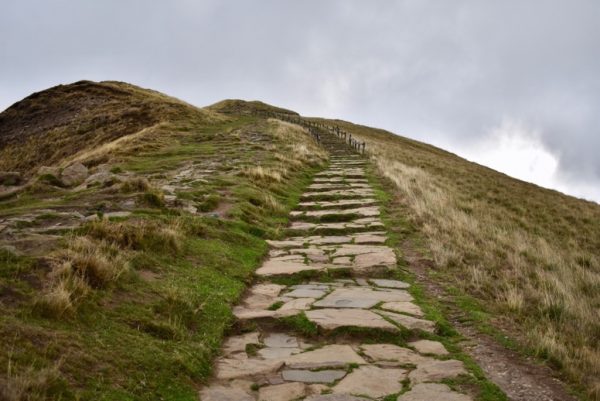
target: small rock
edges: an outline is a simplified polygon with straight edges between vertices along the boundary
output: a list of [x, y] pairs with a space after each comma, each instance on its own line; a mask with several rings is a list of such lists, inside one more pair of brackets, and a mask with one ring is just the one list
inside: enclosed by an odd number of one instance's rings
[[308, 397], [303, 401], [370, 401], [367, 399], [362, 397], [358, 397], [346, 394], [325, 394], [323, 395], [317, 395]]
[[352, 364], [365, 364], [366, 362], [361, 356], [357, 354], [351, 346], [347, 345], [341, 345], [333, 344], [324, 346], [318, 349], [297, 354], [285, 359], [286, 366], [293, 368], [308, 368], [331, 367], [340, 367]]
[[60, 178], [64, 185], [69, 187], [74, 186], [80, 184], [87, 178], [88, 174], [88, 168], [80, 163], [75, 163], [62, 170]]
[[245, 352], [246, 346], [249, 344], [259, 344], [259, 332], [252, 332], [241, 335], [229, 337], [225, 342], [223, 349], [224, 354], [227, 355], [238, 352]]
[[105, 171], [100, 171], [91, 175], [85, 179], [85, 184], [88, 186], [96, 184], [102, 186], [108, 186], [113, 184], [117, 182], [117, 177], [113, 174], [109, 172]]
[[436, 341], [426, 340], [419, 340], [412, 342], [408, 343], [408, 345], [412, 346], [419, 352], [424, 354], [447, 355], [448, 352], [442, 343]]
[[387, 395], [397, 393], [401, 391], [403, 387], [402, 381], [406, 376], [406, 370], [402, 369], [385, 369], [370, 365], [368, 366], [362, 366], [354, 370], [349, 374], [339, 383], [333, 389], [333, 393], [338, 394], [364, 394], [374, 398], [383, 397]]
[[304, 310], [308, 310], [315, 300], [314, 298], [297, 298], [287, 302], [279, 308], [279, 311], [294, 310], [299, 311]]
[[380, 314], [385, 316], [391, 319], [400, 325], [407, 328], [411, 330], [415, 330], [416, 329], [425, 331], [431, 333], [435, 332], [435, 323], [431, 321], [422, 319], [415, 318], [410, 316], [391, 312], [381, 311]]
[[295, 383], [288, 383], [271, 386], [261, 387], [259, 390], [258, 401], [288, 401], [297, 399], [306, 395], [306, 385], [302, 383], [293, 382]]
[[365, 344], [360, 346], [365, 355], [377, 362], [382, 361], [393, 361], [399, 364], [419, 364], [431, 360], [431, 358], [424, 357], [409, 349], [392, 344]]
[[216, 366], [216, 377], [219, 379], [231, 379], [270, 373], [277, 371], [283, 364], [283, 362], [276, 360], [244, 359], [244, 360], [225, 358], [217, 361]]
[[238, 388], [234, 388], [222, 386], [217, 385], [206, 388], [200, 391], [200, 399], [203, 401], [254, 401], [254, 399], [251, 395], [244, 391]]
[[405, 289], [410, 287], [410, 284], [398, 280], [378, 279], [370, 279], [369, 281], [376, 285], [376, 286], [390, 288]]
[[271, 297], [276, 297], [281, 291], [285, 286], [277, 284], [257, 284], [251, 288], [251, 293], [265, 295]]
[[311, 384], [307, 386], [307, 393], [311, 395], [318, 395], [322, 394], [322, 392], [331, 390], [330, 389], [330, 387], [326, 385], [322, 384]]
[[389, 310], [395, 312], [406, 313], [411, 314], [417, 316], [423, 316], [423, 313], [419, 306], [411, 302], [388, 302], [381, 305], [379, 308]]
[[435, 383], [424, 383], [422, 384], [418, 384], [412, 388], [409, 392], [405, 393], [398, 397], [397, 401], [430, 401], [434, 400], [453, 401], [472, 401], [471, 397], [451, 390], [447, 385]]
[[433, 360], [418, 364], [416, 369], [409, 374], [410, 381], [415, 384], [425, 382], [434, 381], [438, 381], [449, 378], [453, 378], [462, 374], [467, 374], [467, 373], [462, 362], [457, 360], [448, 360], [442, 361], [437, 360]]

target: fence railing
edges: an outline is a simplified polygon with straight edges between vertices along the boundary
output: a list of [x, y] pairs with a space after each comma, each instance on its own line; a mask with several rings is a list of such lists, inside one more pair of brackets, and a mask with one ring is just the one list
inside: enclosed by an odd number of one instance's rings
[[339, 138], [344, 140], [347, 145], [355, 151], [364, 155], [366, 148], [366, 142], [357, 140], [358, 139], [352, 137], [352, 134], [343, 130], [337, 125], [330, 125], [312, 121], [305, 119], [300, 116], [290, 114], [271, 111], [256, 111], [255, 114], [265, 117], [277, 118], [282, 120], [288, 122], [300, 125], [306, 128], [313, 137], [319, 142], [321, 142], [321, 134], [320, 130], [326, 130], [335, 135]]

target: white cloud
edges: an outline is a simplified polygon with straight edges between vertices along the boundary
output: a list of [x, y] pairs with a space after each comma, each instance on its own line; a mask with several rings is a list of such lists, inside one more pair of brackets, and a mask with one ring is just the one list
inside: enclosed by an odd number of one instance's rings
[[552, 152], [542, 141], [543, 135], [536, 129], [527, 126], [523, 123], [512, 119], [504, 119], [501, 124], [491, 129], [482, 139], [467, 146], [458, 146], [448, 143], [443, 145], [465, 158], [504, 173], [515, 178], [590, 200], [600, 202], [600, 188], [578, 180], [574, 177], [566, 177], [560, 173], [560, 156]]

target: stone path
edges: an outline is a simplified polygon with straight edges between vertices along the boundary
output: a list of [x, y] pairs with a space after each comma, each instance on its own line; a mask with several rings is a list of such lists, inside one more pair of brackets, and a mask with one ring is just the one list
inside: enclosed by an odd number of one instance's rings
[[[343, 144], [331, 139], [323, 144], [332, 154], [329, 168], [318, 174], [303, 196], [297, 210], [290, 213], [289, 237], [270, 241], [270, 255], [256, 272], [259, 279], [234, 311], [240, 334], [229, 337], [224, 343], [222, 354], [216, 361], [213, 380], [199, 392], [202, 401], [293, 401], [351, 401], [380, 399], [404, 401], [469, 401], [471, 396], [452, 390], [441, 381], [469, 374], [461, 361], [450, 359], [442, 343], [428, 339], [435, 330], [434, 322], [427, 320], [408, 290], [410, 284], [382, 277], [397, 267], [396, 254], [386, 243], [386, 235], [373, 190], [366, 179], [364, 159], [348, 152]], [[289, 318], [306, 326], [314, 333], [308, 336], [298, 335], [302, 330], [289, 323]], [[307, 273], [312, 279], [301, 280]]]

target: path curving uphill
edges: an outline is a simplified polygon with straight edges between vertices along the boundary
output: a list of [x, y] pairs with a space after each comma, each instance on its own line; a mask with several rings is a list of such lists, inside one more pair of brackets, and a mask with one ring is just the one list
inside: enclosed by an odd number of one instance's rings
[[241, 303], [234, 308], [236, 334], [225, 340], [221, 357], [216, 361], [213, 380], [199, 392], [202, 401], [240, 401], [244, 400], [287, 401], [297, 400], [318, 401], [353, 401], [375, 399], [406, 401], [466, 401], [474, 399], [471, 393], [452, 390], [448, 384], [466, 379], [472, 374], [462, 361], [454, 359], [442, 343], [435, 340], [436, 324], [429, 319], [410, 293], [410, 284], [390, 277], [397, 268], [397, 257], [393, 249], [386, 245], [387, 235], [374, 189], [368, 181], [366, 160], [350, 150], [342, 140], [333, 135], [322, 135], [322, 144], [331, 154], [329, 168], [317, 174], [302, 197], [297, 209], [290, 213], [291, 224], [286, 238], [270, 241], [270, 255], [256, 272], [257, 280]]

